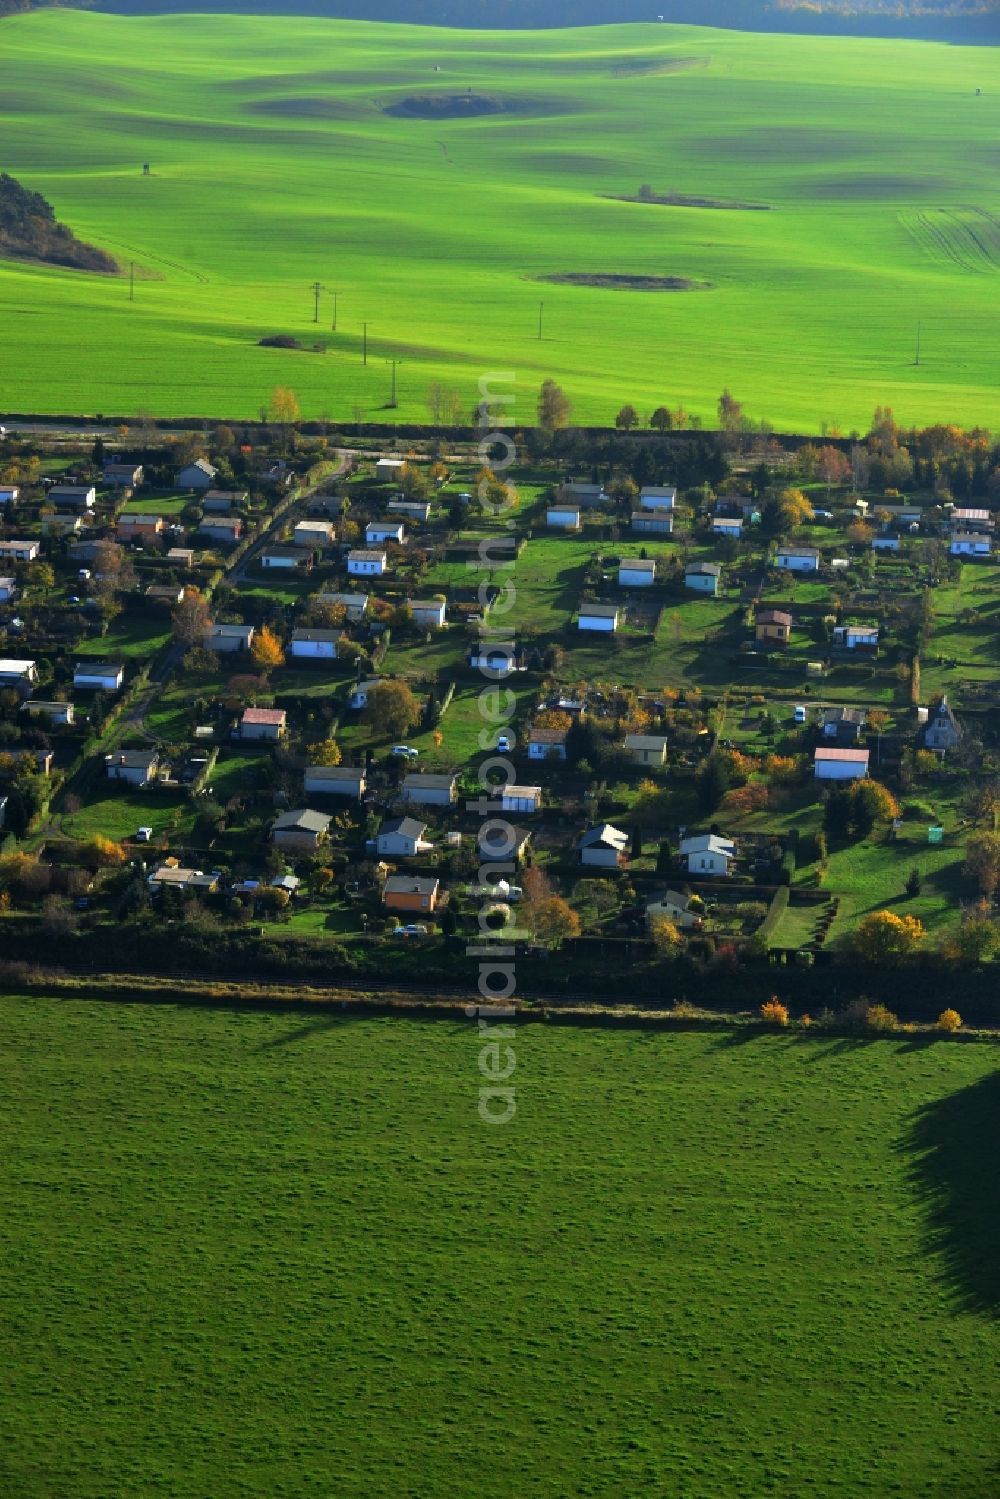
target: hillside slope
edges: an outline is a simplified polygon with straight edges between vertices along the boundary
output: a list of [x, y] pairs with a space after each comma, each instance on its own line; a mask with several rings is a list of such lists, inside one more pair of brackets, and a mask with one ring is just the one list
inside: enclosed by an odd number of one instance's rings
[[[673, 0], [662, 8], [669, 22], [780, 32], [881, 36], [979, 42], [1000, 41], [1000, 0]], [[366, 0], [268, 0], [120, 0], [84, 0], [109, 13], [145, 15], [194, 10], [211, 13], [281, 13], [492, 29], [600, 25], [621, 22], [648, 22], [655, 7], [647, 0], [510, 0]]]
[[[293, 386], [307, 415], [380, 417], [390, 397], [389, 357], [398, 358], [400, 417], [425, 420], [427, 386], [439, 380], [471, 410], [484, 371], [514, 371], [519, 423], [530, 421], [540, 380], [552, 375], [568, 389], [579, 421], [609, 422], [626, 400], [646, 414], [663, 401], [713, 420], [718, 393], [727, 384], [751, 415], [782, 428], [865, 427], [875, 404], [892, 404], [903, 421], [995, 422], [995, 353], [998, 337], [1000, 91], [992, 92], [996, 53], [931, 44], [785, 37], [652, 25], [527, 34], [462, 32], [292, 18], [183, 16], [136, 20], [82, 12], [42, 11], [5, 20], [0, 58], [0, 116], [7, 170], [54, 202], [82, 238], [137, 266], [134, 304], [118, 282], [8, 264], [0, 272], [0, 409], [253, 416], [277, 383]], [[304, 351], [257, 346], [274, 334], [298, 337]], [[311, 284], [326, 287], [316, 325]], [[920, 366], [913, 357], [917, 319], [923, 322]]]

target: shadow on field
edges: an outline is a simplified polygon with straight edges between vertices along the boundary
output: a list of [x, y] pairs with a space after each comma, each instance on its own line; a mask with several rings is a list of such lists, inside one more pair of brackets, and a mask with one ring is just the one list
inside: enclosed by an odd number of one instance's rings
[[915, 1114], [901, 1148], [914, 1156], [911, 1171], [926, 1214], [928, 1246], [942, 1263], [944, 1277], [953, 1287], [963, 1310], [1000, 1314], [1000, 1176], [996, 1168], [996, 1145], [1000, 1120], [1000, 1070], [971, 1086], [922, 1108]]

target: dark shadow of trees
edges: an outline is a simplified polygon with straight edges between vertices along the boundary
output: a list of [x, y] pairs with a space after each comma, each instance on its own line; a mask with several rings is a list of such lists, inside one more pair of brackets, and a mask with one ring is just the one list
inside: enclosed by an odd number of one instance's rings
[[963, 1310], [1000, 1314], [1000, 1172], [997, 1158], [1000, 1145], [1000, 1069], [979, 1082], [924, 1107], [914, 1115], [902, 1148], [913, 1158], [911, 1172], [926, 1213], [928, 1248], [940, 1259], [945, 1277], [951, 1282]]

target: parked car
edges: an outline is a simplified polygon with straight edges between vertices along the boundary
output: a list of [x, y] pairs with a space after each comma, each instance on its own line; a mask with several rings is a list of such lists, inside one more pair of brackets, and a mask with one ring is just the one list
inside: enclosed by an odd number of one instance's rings
[[833, 513], [824, 509], [815, 509], [813, 513], [816, 520], [828, 521], [832, 521], [834, 517]]
[[512, 748], [510, 736], [506, 735], [499, 735], [497, 742], [497, 751], [500, 753], [510, 753]]
[[794, 707], [794, 722], [797, 724], [804, 724], [807, 720], [807, 709], [805, 705], [799, 704]]
[[394, 937], [411, 938], [427, 937], [428, 933], [428, 929], [425, 925], [417, 923], [401, 926], [395, 929], [392, 934]]
[[405, 745], [394, 745], [390, 751], [393, 756], [411, 759], [415, 759], [419, 757], [419, 749]]

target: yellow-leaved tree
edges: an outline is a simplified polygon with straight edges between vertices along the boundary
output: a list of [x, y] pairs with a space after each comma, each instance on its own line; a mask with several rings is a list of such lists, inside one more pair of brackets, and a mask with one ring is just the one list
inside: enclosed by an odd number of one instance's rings
[[251, 646], [251, 656], [255, 664], [263, 671], [267, 672], [281, 667], [284, 663], [284, 651], [280, 641], [273, 631], [265, 625], [255, 632]]
[[919, 920], [911, 916], [900, 916], [888, 910], [882, 910], [873, 913], [863, 919], [856, 928], [853, 939], [854, 951], [861, 960], [872, 965], [888, 967], [897, 966], [913, 954], [926, 936], [926, 930]]

